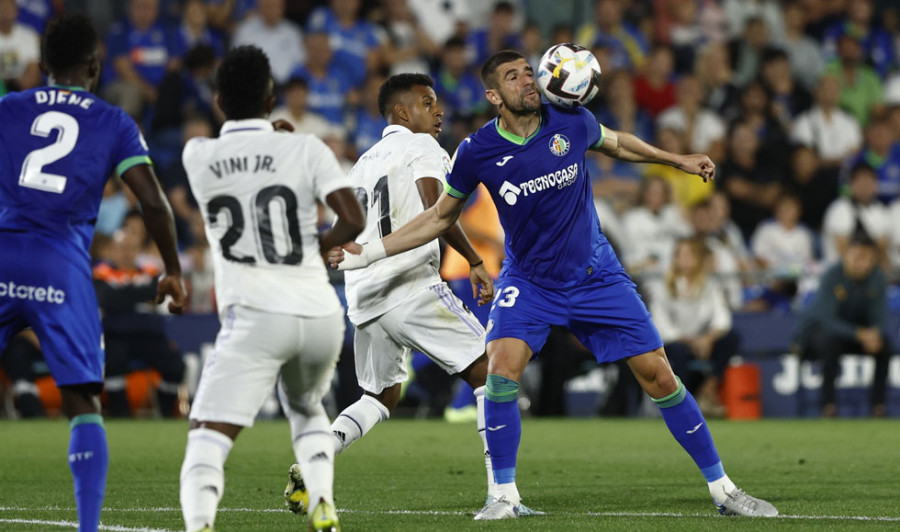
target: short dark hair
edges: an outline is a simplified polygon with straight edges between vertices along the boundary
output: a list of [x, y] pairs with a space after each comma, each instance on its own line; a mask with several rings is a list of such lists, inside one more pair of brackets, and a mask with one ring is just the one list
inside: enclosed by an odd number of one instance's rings
[[389, 77], [380, 88], [378, 96], [378, 104], [379, 112], [386, 118], [387, 118], [397, 96], [401, 93], [409, 91], [413, 86], [421, 86], [434, 87], [434, 80], [429, 76], [425, 74], [413, 73], [403, 73]]
[[849, 178], [851, 182], [861, 173], [869, 174], [877, 179], [877, 170], [865, 161], [860, 161], [852, 166]]
[[494, 75], [498, 67], [503, 64], [526, 58], [520, 53], [513, 50], [501, 50], [487, 59], [483, 65], [481, 71], [481, 79], [484, 86], [488, 89], [495, 89], [497, 85]]
[[257, 118], [265, 114], [267, 100], [272, 82], [271, 68], [266, 54], [257, 46], [248, 45], [235, 47], [227, 53], [216, 73], [216, 85], [222, 109], [228, 119], [240, 119]]
[[211, 46], [204, 44], [198, 44], [189, 50], [188, 51], [183, 58], [185, 67], [189, 70], [194, 70], [206, 67], [214, 67], [216, 59], [215, 51]]
[[51, 21], [45, 30], [42, 43], [42, 59], [45, 66], [52, 73], [57, 74], [66, 72], [79, 65], [89, 63], [95, 55], [97, 50], [98, 36], [89, 18], [80, 14], [65, 14]]

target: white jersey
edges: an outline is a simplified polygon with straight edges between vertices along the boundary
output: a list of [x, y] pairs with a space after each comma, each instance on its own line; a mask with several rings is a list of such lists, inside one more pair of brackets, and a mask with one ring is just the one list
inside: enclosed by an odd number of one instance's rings
[[192, 191], [200, 207], [214, 260], [216, 296], [221, 313], [231, 305], [241, 305], [273, 313], [315, 318], [329, 315], [341, 308], [319, 252], [317, 199], [324, 203], [327, 194], [349, 185], [333, 154], [323, 142], [312, 135], [275, 133], [270, 121], [260, 119], [226, 121], [218, 139], [197, 138], [189, 140], [183, 151], [183, 161]]
[[[419, 178], [436, 178], [443, 183], [450, 168], [450, 157], [429, 134], [413, 133], [403, 126], [391, 125], [384, 129], [382, 139], [361, 156], [350, 172], [349, 179], [367, 213], [366, 229], [357, 237], [357, 242], [363, 243], [384, 237], [407, 223], [424, 210], [416, 183]], [[439, 243], [435, 240], [425, 245], [376, 262], [363, 269], [345, 272], [346, 293], [348, 305], [348, 316], [354, 324], [361, 324], [379, 316], [399, 305], [415, 292], [442, 282], [439, 273]]]

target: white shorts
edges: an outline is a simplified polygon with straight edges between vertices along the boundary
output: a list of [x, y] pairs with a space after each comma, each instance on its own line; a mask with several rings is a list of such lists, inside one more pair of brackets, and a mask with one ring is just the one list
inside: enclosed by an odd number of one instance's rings
[[223, 323], [216, 340], [214, 351], [206, 360], [190, 414], [191, 420], [229, 423], [250, 428], [263, 403], [272, 392], [279, 377], [285, 394], [297, 404], [317, 405], [329, 390], [343, 340], [344, 326], [343, 310], [323, 318], [306, 318], [282, 314], [274, 314], [234, 304], [225, 311]]
[[356, 327], [354, 341], [356, 372], [360, 387], [369, 393], [378, 394], [385, 389], [408, 379], [407, 362], [411, 350], [419, 351], [426, 355], [449, 374], [459, 373], [468, 367], [485, 352], [485, 330], [478, 320], [451, 291], [444, 282], [415, 293], [405, 302], [377, 318]]

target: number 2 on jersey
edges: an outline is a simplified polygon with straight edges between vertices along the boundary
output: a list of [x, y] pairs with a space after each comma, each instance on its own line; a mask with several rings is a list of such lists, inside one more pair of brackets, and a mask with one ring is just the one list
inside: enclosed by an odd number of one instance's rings
[[[253, 201], [257, 240], [267, 262], [271, 264], [299, 264], [303, 260], [302, 240], [297, 213], [298, 202], [295, 194], [291, 189], [282, 185], [274, 185], [261, 189], [255, 196]], [[246, 264], [256, 264], [256, 259], [251, 256], [238, 256], [231, 249], [238, 241], [244, 232], [245, 218], [239, 201], [231, 196], [223, 195], [213, 198], [207, 205], [209, 223], [213, 226], [217, 224], [219, 212], [226, 210], [228, 217], [227, 230], [220, 239], [223, 257], [230, 261]], [[286, 226], [288, 253], [284, 255], [280, 254], [276, 247], [271, 214], [271, 201], [280, 201], [286, 220]]]
[[390, 197], [388, 183], [388, 176], [386, 175], [379, 178], [373, 190], [372, 204], [369, 206], [369, 198], [366, 189], [358, 186], [355, 190], [358, 200], [367, 212], [370, 207], [374, 207], [376, 202], [379, 204], [379, 213], [378, 224], [379, 236], [383, 238], [391, 233], [392, 229], [390, 215]]
[[67, 180], [65, 176], [44, 172], [44, 167], [65, 157], [75, 148], [79, 134], [79, 125], [76, 119], [67, 114], [56, 111], [50, 111], [37, 116], [32, 124], [31, 135], [46, 138], [56, 129], [58, 134], [55, 142], [47, 146], [31, 151], [26, 157], [23, 163], [19, 179], [19, 185], [25, 187], [58, 194], [62, 194], [66, 186]]

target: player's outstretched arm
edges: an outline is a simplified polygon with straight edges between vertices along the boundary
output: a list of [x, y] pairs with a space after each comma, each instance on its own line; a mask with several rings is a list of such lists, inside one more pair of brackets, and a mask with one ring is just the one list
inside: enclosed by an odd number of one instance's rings
[[368, 264], [385, 257], [396, 255], [422, 245], [433, 240], [453, 225], [459, 217], [465, 205], [465, 201], [443, 193], [434, 205], [418, 215], [409, 222], [384, 238], [360, 245], [353, 243], [344, 247], [349, 253], [340, 248], [331, 248], [327, 254], [327, 259], [332, 268], [344, 270], [365, 268]]
[[604, 128], [605, 135], [603, 141], [597, 150], [611, 157], [631, 162], [636, 162], [666, 164], [680, 169], [684, 172], [700, 176], [705, 181], [715, 178], [715, 165], [706, 154], [692, 154], [684, 155], [672, 153], [655, 147], [642, 140], [633, 134]]
[[[470, 266], [470, 279], [473, 291], [473, 298], [478, 300], [479, 305], [488, 304], [493, 298], [493, 281], [483, 264], [483, 260], [472, 245], [458, 220], [457, 219], [441, 236], [447, 244], [462, 255]], [[415, 180], [424, 209], [428, 209], [436, 203], [443, 191], [442, 182], [436, 178], [426, 177]]]
[[125, 171], [121, 177], [134, 193], [140, 204], [143, 217], [148, 231], [156, 243], [162, 258], [166, 272], [159, 282], [157, 288], [157, 304], [162, 303], [167, 295], [171, 297], [168, 307], [169, 311], [176, 314], [183, 313], [186, 296], [186, 292], [181, 277], [181, 270], [177, 252], [174, 218], [169, 204], [151, 167], [146, 164], [139, 164]]
[[353, 240], [365, 229], [366, 215], [351, 188], [342, 188], [330, 193], [325, 199], [327, 204], [337, 215], [337, 220], [333, 227], [320, 235], [320, 251], [324, 255], [328, 250]]

